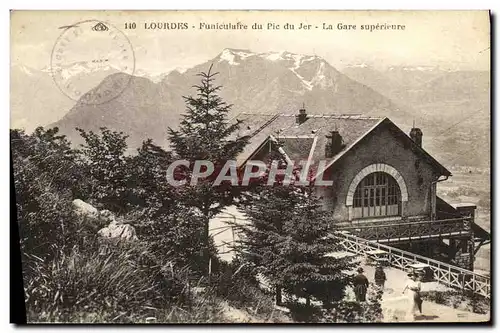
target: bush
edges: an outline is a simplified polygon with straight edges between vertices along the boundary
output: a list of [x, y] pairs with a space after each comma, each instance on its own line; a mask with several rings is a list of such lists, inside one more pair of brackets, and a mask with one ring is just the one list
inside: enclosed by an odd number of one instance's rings
[[58, 129], [51, 129], [46, 131], [38, 127], [30, 136], [19, 130], [11, 130], [11, 141], [17, 220], [19, 228], [21, 254], [35, 255], [44, 260], [50, 259], [60, 251], [67, 253], [84, 238], [88, 232], [94, 232], [91, 227], [73, 213], [71, 206], [73, 190], [67, 185], [77, 182], [79, 171], [75, 151], [70, 148], [70, 143], [62, 136], [57, 135]]
[[446, 291], [430, 291], [422, 293], [423, 300], [425, 300], [448, 306], [450, 307], [481, 314], [485, 314], [489, 312], [491, 307], [490, 300], [479, 295], [468, 292], [463, 293], [463, 292], [452, 290]]
[[323, 315], [321, 308], [318, 306], [312, 305], [307, 305], [302, 303], [296, 302], [286, 302], [285, 305], [290, 311], [290, 315], [295, 322], [307, 322], [305, 323], [314, 322], [320, 322]]
[[26, 285], [25, 289], [27, 313], [30, 321], [68, 322], [79, 321], [122, 322], [134, 322], [155, 315], [168, 304], [183, 304], [186, 278], [188, 272], [184, 270], [170, 270], [156, 260], [154, 255], [144, 244], [123, 242], [102, 242], [97, 239], [88, 243], [88, 248], [75, 251], [69, 255], [61, 254], [47, 263], [40, 260], [34, 264], [37, 273]]
[[216, 296], [227, 301], [234, 307], [248, 310], [256, 314], [269, 314], [273, 311], [274, 305], [273, 295], [268, 294], [260, 289], [258, 280], [256, 278], [256, 271], [247, 263], [243, 263], [237, 258], [230, 263], [218, 262], [218, 271], [211, 279], [211, 286]]
[[113, 131], [101, 126], [99, 134], [92, 131], [87, 132], [82, 129], [77, 129], [85, 142], [78, 151], [81, 162], [82, 173], [86, 176], [83, 188], [83, 198], [86, 200], [94, 200], [105, 209], [115, 212], [120, 213], [126, 212], [130, 207], [129, 201], [133, 199], [130, 188], [127, 185], [129, 179], [127, 167], [129, 160], [125, 155], [127, 147], [126, 139], [129, 137], [122, 132]]
[[[196, 274], [198, 278], [202, 275], [206, 275], [208, 267], [203, 257], [203, 253], [205, 242], [203, 237], [204, 233], [204, 220], [200, 216], [185, 208], [180, 208], [179, 211], [173, 212], [169, 215], [163, 215], [150, 219], [147, 214], [142, 216], [132, 213], [133, 217], [126, 216], [126, 219], [135, 219], [135, 223], [131, 222], [136, 228], [138, 238], [148, 243], [155, 252], [162, 257], [169, 258], [177, 266], [189, 266], [192, 272]], [[212, 257], [215, 257], [216, 250], [212, 240], [210, 243]]]

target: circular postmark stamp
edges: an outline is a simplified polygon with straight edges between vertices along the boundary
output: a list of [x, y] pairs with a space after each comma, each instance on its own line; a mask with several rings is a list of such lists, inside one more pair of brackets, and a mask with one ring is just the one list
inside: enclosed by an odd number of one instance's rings
[[[85, 20], [69, 26], [59, 27], [64, 30], [56, 41], [51, 54], [51, 72], [55, 83], [66, 96], [76, 101], [87, 104], [102, 104], [117, 98], [126, 88], [129, 84], [135, 71], [135, 56], [133, 48], [128, 38], [118, 29], [107, 22], [95, 20]], [[114, 77], [109, 78], [110, 74]]]

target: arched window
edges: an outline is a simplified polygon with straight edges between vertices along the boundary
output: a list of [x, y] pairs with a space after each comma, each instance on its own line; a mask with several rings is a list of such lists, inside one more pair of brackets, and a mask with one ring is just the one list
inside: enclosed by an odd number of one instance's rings
[[363, 179], [361, 181], [357, 187], [353, 199], [353, 210], [354, 218], [358, 218], [384, 216], [398, 216], [401, 212], [401, 194], [400, 189], [395, 179], [389, 174], [382, 172], [375, 172], [368, 175]]

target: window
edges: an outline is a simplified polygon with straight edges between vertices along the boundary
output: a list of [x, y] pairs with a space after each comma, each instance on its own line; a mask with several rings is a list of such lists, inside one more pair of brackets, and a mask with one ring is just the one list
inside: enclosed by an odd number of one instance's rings
[[358, 218], [382, 216], [396, 216], [400, 214], [401, 193], [398, 184], [392, 176], [383, 172], [375, 172], [365, 177], [359, 184], [355, 191], [353, 200], [354, 218]]

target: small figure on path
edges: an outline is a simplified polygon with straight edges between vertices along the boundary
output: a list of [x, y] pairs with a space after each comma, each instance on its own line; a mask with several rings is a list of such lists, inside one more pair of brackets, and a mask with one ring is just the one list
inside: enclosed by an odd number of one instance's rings
[[365, 275], [363, 273], [364, 271], [362, 267], [359, 267], [357, 271], [358, 271], [358, 273], [354, 278], [354, 290], [356, 297], [357, 302], [362, 302], [366, 301], [366, 295], [369, 284], [369, 282]]
[[382, 290], [384, 290], [384, 285], [386, 280], [386, 275], [381, 264], [378, 264], [375, 270], [374, 279], [377, 286]]
[[403, 295], [408, 288], [408, 294], [409, 306], [407, 316], [409, 317], [413, 316], [414, 321], [417, 315], [417, 310], [421, 315], [422, 311], [421, 304], [422, 306], [422, 300], [420, 294], [421, 288], [421, 284], [416, 274], [414, 273], [409, 273], [408, 275], [409, 279], [403, 291]]

